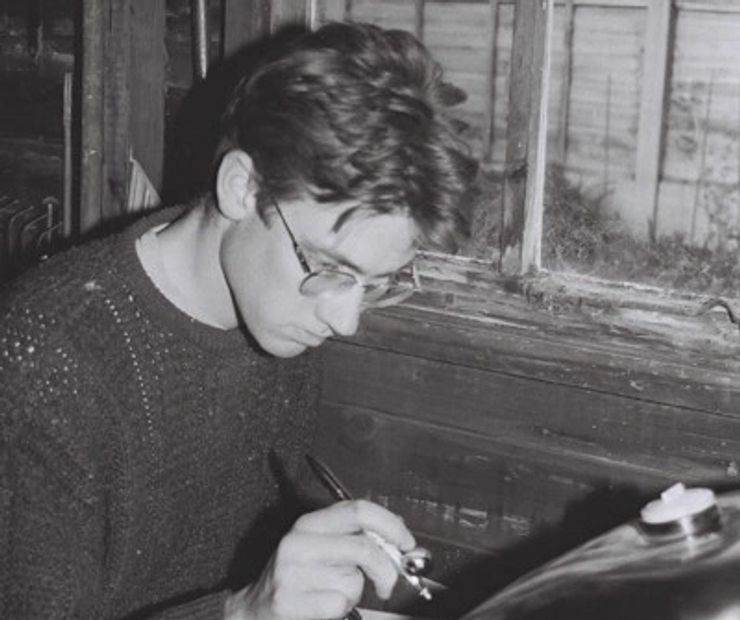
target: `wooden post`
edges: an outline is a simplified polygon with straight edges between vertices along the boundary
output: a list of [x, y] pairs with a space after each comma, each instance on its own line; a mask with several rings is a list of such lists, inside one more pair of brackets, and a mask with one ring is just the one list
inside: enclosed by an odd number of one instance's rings
[[553, 0], [519, 0], [516, 4], [511, 69], [503, 214], [501, 242], [501, 271], [508, 275], [518, 275], [541, 265], [541, 244], [546, 156], [547, 116], [550, 64], [550, 42], [552, 34]]
[[71, 239], [73, 232], [73, 210], [72, 206], [73, 186], [73, 135], [72, 131], [73, 115], [73, 74], [66, 71], [64, 75], [63, 98], [63, 117], [64, 151], [63, 196], [62, 233], [65, 239]]
[[572, 80], [573, 50], [574, 23], [575, 13], [573, 0], [566, 0], [564, 7], [564, 51], [563, 74], [561, 82], [560, 103], [560, 115], [558, 121], [558, 134], [557, 155], [561, 165], [565, 166], [567, 158], [568, 136], [570, 105], [570, 96]]
[[103, 188], [101, 206], [101, 220], [115, 219], [125, 212], [127, 200], [128, 163], [131, 146], [130, 140], [132, 77], [131, 48], [132, 26], [132, 2], [143, 0], [102, 0], [102, 4], [106, 7], [106, 17], [104, 29], [104, 46], [105, 70], [103, 78], [103, 96], [104, 100], [103, 131], [104, 142], [103, 159]]
[[268, 0], [222, 0], [222, 53], [224, 57], [231, 55], [246, 44], [260, 39], [270, 34], [271, 9], [272, 2]]
[[131, 35], [130, 150], [139, 163], [158, 192], [162, 190], [165, 123], [166, 73], [167, 62], [165, 45], [166, 25], [166, 0], [133, 0], [132, 29]]
[[165, 29], [165, 0], [85, 0], [83, 4], [82, 129], [80, 232], [85, 233], [95, 228], [104, 221], [115, 219], [126, 213], [130, 153], [136, 157], [157, 189], [161, 188], [164, 129], [165, 65], [164, 39]]
[[415, 0], [414, 5], [414, 34], [420, 41], [424, 41], [425, 10], [426, 9], [425, 0]]
[[612, 97], [612, 78], [610, 73], [607, 77], [606, 92], [604, 139], [604, 161], [603, 192], [605, 196], [608, 192], [610, 175], [610, 159], [611, 153], [610, 149], [611, 133], [611, 119]]
[[104, 31], [104, 5], [100, 0], [84, 0], [82, 11], [83, 43], [82, 58], [82, 93], [80, 197], [79, 231], [83, 234], [94, 228], [101, 218], [101, 207], [103, 192], [103, 116]]
[[[740, 194], [740, 144], [738, 144], [737, 157], [737, 185], [736, 190], [739, 196]], [[735, 213], [734, 224], [735, 228], [740, 228], [740, 205], [735, 204]], [[739, 135], [740, 133], [740, 114], [738, 116], [738, 122], [737, 129]], [[739, 89], [738, 95], [740, 95], [740, 83], [738, 83]], [[740, 104], [740, 96], [739, 96], [737, 100]], [[740, 105], [738, 109], [739, 114], [740, 112]]]
[[702, 132], [700, 156], [694, 190], [691, 219], [689, 233], [689, 243], [693, 245], [701, 245], [696, 237], [697, 216], [699, 208], [699, 204], [703, 189], [706, 170], [706, 165], [712, 110], [713, 93], [715, 84], [715, 74], [713, 70], [710, 75]]
[[28, 46], [29, 54], [33, 57], [35, 62], [39, 63], [44, 51], [44, 19], [43, 4], [42, 0], [31, 0], [28, 4]]
[[285, 27], [291, 26], [306, 27], [308, 23], [309, 13], [309, 6], [310, 0], [272, 0], [271, 31], [276, 32]]
[[657, 235], [658, 229], [658, 193], [664, 130], [664, 116], [666, 105], [666, 94], [670, 71], [669, 43], [673, 28], [673, 0], [654, 0], [647, 4], [647, 23], [643, 59], [643, 72], [638, 131], [638, 139], [636, 161], [636, 178], [635, 199], [643, 210], [652, 215], [652, 225], [648, 222], [648, 230]]
[[245, 45], [270, 35], [285, 26], [295, 25], [308, 27], [310, 15], [310, 0], [253, 0], [249, 2], [242, 0], [222, 0], [222, 17], [223, 21], [222, 42], [222, 51], [224, 56], [228, 56]]
[[483, 156], [486, 161], [490, 162], [492, 158], [495, 135], [495, 112], [496, 90], [497, 50], [498, 16], [499, 0], [489, 0], [490, 8], [490, 33], [488, 51], [489, 69], [486, 76], [487, 82], [487, 86], [486, 91], [488, 94], [485, 105], [485, 118], [486, 126], [484, 134]]

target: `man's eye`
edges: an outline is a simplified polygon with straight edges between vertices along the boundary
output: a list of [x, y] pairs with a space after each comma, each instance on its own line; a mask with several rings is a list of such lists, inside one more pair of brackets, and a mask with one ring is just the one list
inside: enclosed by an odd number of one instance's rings
[[368, 292], [376, 291], [388, 288], [391, 282], [391, 276], [375, 279], [367, 282], [363, 285], [365, 290]]
[[343, 271], [340, 265], [328, 259], [324, 254], [313, 252], [309, 250], [303, 250], [307, 260], [314, 271], [330, 271], [334, 272]]
[[326, 261], [314, 261], [313, 263], [316, 271], [324, 271], [339, 272], [343, 271], [339, 266], [333, 263]]

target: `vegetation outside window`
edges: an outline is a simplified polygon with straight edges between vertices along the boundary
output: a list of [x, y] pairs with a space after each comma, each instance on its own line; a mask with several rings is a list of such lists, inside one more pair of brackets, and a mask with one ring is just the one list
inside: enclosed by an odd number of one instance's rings
[[[541, 236], [542, 267], [548, 271], [569, 272], [715, 296], [733, 297], [740, 268], [738, 263], [740, 162], [740, 77], [735, 60], [740, 54], [740, 6], [732, 1], [560, 0], [554, 3], [551, 34], [544, 214]], [[472, 207], [473, 237], [462, 253], [495, 265], [499, 257], [507, 130], [510, 121], [509, 88], [516, 3], [507, 0], [465, 1], [316, 0], [314, 20], [351, 19], [406, 29], [420, 37], [443, 65], [446, 77], [458, 93], [452, 112], [483, 166], [477, 195]]]

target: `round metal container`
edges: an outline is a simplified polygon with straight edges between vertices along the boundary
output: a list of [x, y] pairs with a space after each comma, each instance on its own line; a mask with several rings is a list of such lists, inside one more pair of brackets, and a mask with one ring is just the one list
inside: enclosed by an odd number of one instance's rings
[[[653, 519], [651, 511], [643, 509], [643, 519], [622, 525], [549, 563], [518, 580], [465, 616], [466, 620], [597, 620], [740, 620], [740, 491], [725, 494], [679, 514]], [[670, 490], [663, 494], [672, 502]]]

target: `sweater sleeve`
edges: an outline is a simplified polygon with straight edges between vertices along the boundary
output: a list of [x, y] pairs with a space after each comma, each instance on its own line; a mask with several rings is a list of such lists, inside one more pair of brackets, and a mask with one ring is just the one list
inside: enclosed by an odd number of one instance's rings
[[223, 620], [225, 615], [225, 610], [226, 602], [230, 592], [226, 590], [207, 595], [186, 603], [169, 608], [146, 619], [147, 620]]
[[0, 490], [2, 505], [0, 512], [0, 606], [0, 617], [12, 620], [43, 618], [50, 620], [74, 618], [84, 615], [86, 609], [94, 608], [100, 591], [102, 532], [94, 516], [95, 510], [84, 498], [84, 482], [75, 476], [70, 465], [52, 441], [47, 441], [37, 429], [26, 427], [11, 435], [4, 430], [1, 447]]
[[[9, 373], [5, 372], [1, 379], [6, 388], [0, 397], [2, 432], [0, 436], [0, 577], [0, 618], [11, 620], [71, 620], [81, 618], [116, 619], [115, 613], [105, 612], [106, 585], [110, 580], [114, 559], [107, 546], [102, 494], [97, 487], [96, 474], [92, 467], [87, 467], [65, 436], [63, 427], [54, 437], [50, 432], [56, 424], [64, 426], [64, 414], [48, 402], [45, 408], [18, 388], [23, 384], [23, 378], [16, 374], [8, 384]], [[138, 616], [147, 620], [223, 620], [228, 590], [205, 595], [193, 600]], [[83, 401], [74, 401], [71, 394], [65, 394], [66, 407], [81, 409], [86, 406]], [[51, 420], [51, 428], [39, 422]]]

